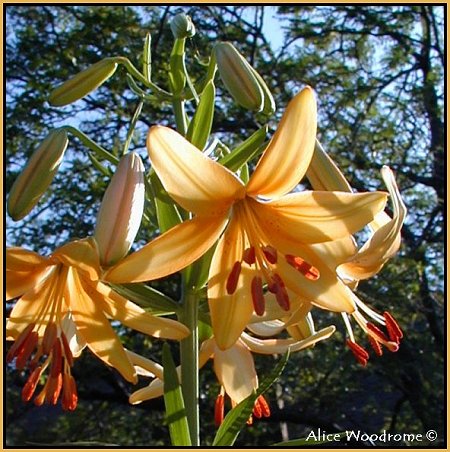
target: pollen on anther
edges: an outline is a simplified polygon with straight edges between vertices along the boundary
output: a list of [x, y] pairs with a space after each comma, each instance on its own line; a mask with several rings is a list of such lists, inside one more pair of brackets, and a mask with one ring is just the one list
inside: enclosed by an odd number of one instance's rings
[[403, 333], [400, 327], [397, 322], [392, 315], [388, 312], [384, 312], [383, 315], [386, 324], [386, 328], [391, 341], [399, 343], [400, 339], [404, 338], [403, 337]]
[[34, 393], [39, 380], [42, 373], [42, 367], [37, 367], [31, 374], [28, 379], [22, 390], [22, 394], [21, 394], [23, 402], [28, 402], [32, 397]]
[[389, 340], [383, 331], [380, 330], [377, 326], [370, 322], [367, 322], [366, 327], [367, 325], [367, 329], [380, 339], [383, 341], [389, 341]]
[[32, 331], [26, 338], [19, 350], [17, 355], [16, 362], [16, 368], [20, 370], [24, 368], [26, 363], [35, 349], [38, 343], [38, 332]]
[[50, 352], [57, 338], [57, 327], [55, 323], [51, 322], [46, 326], [45, 330], [44, 335], [42, 342], [42, 350], [44, 354], [48, 355]]
[[241, 262], [237, 260], [234, 264], [230, 273], [228, 276], [226, 284], [226, 290], [229, 295], [233, 294], [236, 290], [241, 270]]
[[308, 279], [312, 280], [316, 280], [320, 277], [320, 273], [318, 269], [301, 258], [297, 256], [290, 255], [286, 255], [285, 258], [288, 264], [290, 265], [298, 271], [304, 276]]
[[267, 245], [262, 248], [264, 255], [269, 263], [272, 264], [276, 264], [277, 262], [277, 250], [273, 247], [269, 245]]
[[216, 399], [215, 404], [214, 415], [215, 423], [216, 427], [219, 427], [223, 421], [224, 417], [224, 396], [223, 394], [219, 394]]
[[347, 339], [347, 344], [355, 357], [360, 364], [365, 367], [367, 364], [369, 357], [369, 355], [367, 351], [361, 346], [355, 342], [354, 342], [349, 339]]
[[256, 314], [260, 316], [264, 314], [265, 308], [265, 302], [263, 290], [262, 280], [260, 276], [256, 276], [252, 279], [251, 286], [251, 292], [254, 310]]
[[255, 248], [252, 246], [244, 250], [243, 257], [243, 261], [247, 263], [249, 265], [253, 265], [256, 261], [256, 257]]
[[35, 324], [29, 324], [19, 335], [18, 337], [13, 344], [7, 354], [6, 358], [6, 362], [9, 363], [17, 356], [28, 337], [31, 333], [33, 330], [35, 326]]
[[369, 335], [368, 338], [370, 344], [377, 356], [382, 356], [383, 352], [381, 344], [373, 337]]

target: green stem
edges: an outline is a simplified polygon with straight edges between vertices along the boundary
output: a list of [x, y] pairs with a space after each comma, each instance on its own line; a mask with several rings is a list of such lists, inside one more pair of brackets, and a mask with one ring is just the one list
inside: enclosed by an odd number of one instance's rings
[[200, 446], [199, 429], [199, 407], [198, 403], [199, 397], [199, 379], [198, 356], [198, 299], [197, 295], [194, 291], [187, 289], [184, 294], [184, 299], [183, 310], [180, 319], [190, 330], [191, 334], [185, 339], [181, 341], [181, 379], [183, 395], [188, 422], [192, 444], [192, 446]]
[[177, 130], [181, 135], [186, 136], [187, 132], [187, 121], [185, 109], [185, 101], [179, 98], [174, 98], [172, 102], [174, 113]]

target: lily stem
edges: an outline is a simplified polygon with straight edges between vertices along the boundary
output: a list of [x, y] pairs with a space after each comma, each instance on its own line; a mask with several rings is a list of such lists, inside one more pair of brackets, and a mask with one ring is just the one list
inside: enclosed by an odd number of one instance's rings
[[196, 293], [188, 289], [184, 292], [184, 304], [182, 310], [181, 321], [190, 329], [191, 333], [187, 338], [181, 341], [181, 379], [182, 389], [192, 446], [200, 446], [199, 429], [199, 377], [198, 354], [198, 297]]

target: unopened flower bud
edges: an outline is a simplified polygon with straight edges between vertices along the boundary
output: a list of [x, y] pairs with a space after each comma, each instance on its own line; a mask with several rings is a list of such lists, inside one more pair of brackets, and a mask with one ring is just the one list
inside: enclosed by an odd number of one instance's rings
[[134, 240], [139, 229], [143, 213], [145, 196], [144, 175], [144, 167], [141, 159], [135, 152], [130, 152], [122, 158], [104, 195], [98, 216], [94, 236], [98, 245], [101, 265], [109, 266], [115, 263], [127, 254]]
[[52, 91], [49, 97], [49, 103], [55, 106], [64, 106], [72, 103], [84, 97], [101, 85], [113, 75], [117, 68], [117, 63], [115, 58], [105, 58], [79, 73]]
[[171, 30], [173, 34], [176, 39], [190, 38], [194, 36], [196, 31], [193, 23], [190, 17], [183, 13], [175, 15], [170, 24]]
[[267, 87], [262, 79], [245, 59], [230, 42], [221, 42], [215, 45], [214, 51], [220, 76], [226, 88], [238, 104], [245, 108], [259, 112], [264, 110], [268, 112], [274, 108], [273, 99]]
[[68, 143], [67, 132], [63, 129], [56, 129], [51, 131], [45, 139], [35, 151], [25, 167], [15, 181], [11, 189], [8, 200], [7, 209], [10, 216], [16, 221], [21, 219], [27, 215], [37, 203], [52, 181], [63, 159]]

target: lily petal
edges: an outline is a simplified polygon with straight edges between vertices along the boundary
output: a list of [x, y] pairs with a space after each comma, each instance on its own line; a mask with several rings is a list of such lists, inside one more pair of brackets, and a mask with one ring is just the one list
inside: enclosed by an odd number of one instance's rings
[[73, 318], [79, 332], [86, 342], [90, 350], [98, 357], [107, 364], [117, 369], [128, 382], [137, 383], [137, 376], [135, 370], [120, 341], [105, 316], [101, 309], [86, 291], [76, 270], [69, 268], [65, 295], [69, 301], [72, 311]]
[[245, 188], [241, 181], [231, 171], [207, 157], [199, 150], [174, 130], [161, 126], [155, 126], [150, 129], [147, 140], [148, 151], [152, 164], [164, 187], [172, 198], [184, 208], [198, 215], [222, 215], [236, 200], [241, 199], [245, 196]]
[[12, 310], [6, 326], [7, 339], [15, 339], [29, 324], [34, 323], [39, 319], [39, 323], [45, 326], [50, 318], [50, 310], [46, 309], [53, 290], [58, 280], [58, 275], [57, 271], [52, 271], [48, 278], [44, 279], [40, 284], [36, 285], [26, 292], [17, 302]]
[[45, 279], [46, 274], [48, 271], [48, 267], [44, 267], [35, 271], [11, 271], [7, 270], [5, 278], [6, 284], [6, 301], [10, 300], [22, 295], [35, 286], [42, 280]]
[[314, 334], [306, 339], [299, 341], [292, 339], [259, 339], [251, 336], [245, 333], [242, 334], [242, 340], [252, 352], [263, 354], [273, 354], [284, 353], [289, 349], [292, 353], [309, 347], [320, 341], [327, 339], [335, 332], [336, 328], [333, 326], [329, 326]]
[[6, 251], [6, 269], [10, 271], [14, 271], [25, 272], [36, 270], [36, 268], [42, 266], [49, 265], [49, 261], [48, 258], [40, 256], [40, 255], [32, 251], [19, 247], [9, 247]]
[[224, 387], [226, 392], [234, 402], [239, 403], [253, 393], [258, 388], [258, 378], [256, 372], [252, 355], [248, 348], [239, 340], [230, 348], [223, 351], [216, 347], [214, 355], [214, 370], [220, 384]]
[[159, 397], [164, 394], [164, 384], [163, 380], [159, 379], [154, 379], [149, 385], [134, 392], [130, 395], [129, 399], [129, 403], [135, 405], [142, 403], [144, 401]]
[[77, 240], [68, 243], [55, 250], [50, 257], [59, 261], [65, 265], [74, 267], [78, 270], [89, 275], [90, 279], [95, 280], [99, 279], [100, 271], [99, 256], [96, 242], [93, 238]]
[[155, 337], [161, 337], [169, 339], [181, 340], [190, 334], [190, 330], [184, 325], [179, 322], [161, 317], [157, 317], [146, 312], [140, 307], [126, 299], [101, 282], [98, 282], [90, 294], [95, 302], [112, 318], [118, 320], [123, 324], [133, 329]]
[[62, 320], [61, 328], [64, 333], [69, 344], [69, 347], [74, 357], [78, 357], [86, 346], [86, 342], [83, 337], [79, 334], [71, 313], [68, 313]]
[[298, 184], [305, 174], [311, 160], [314, 150], [317, 125], [317, 108], [313, 90], [308, 86], [291, 100], [286, 109], [277, 130], [258, 163], [247, 186], [247, 193], [251, 196], [261, 196], [267, 198], [274, 198], [279, 197], [289, 192]]
[[373, 220], [374, 216], [386, 206], [387, 193], [382, 192], [360, 193], [306, 191], [306, 192], [289, 194], [278, 200], [266, 203], [254, 201], [250, 203], [261, 224], [265, 225], [266, 229], [270, 230], [269, 236], [280, 234], [291, 240], [303, 243], [320, 243], [345, 237], [359, 230]]
[[375, 218], [376, 222], [372, 222], [374, 233], [354, 257], [347, 262], [338, 267], [339, 274], [346, 280], [357, 280], [366, 279], [378, 273], [390, 257], [391, 258], [398, 250], [401, 243], [401, 230], [407, 211], [402, 199], [392, 171], [386, 166], [382, 168], [382, 175], [392, 199], [393, 203], [393, 216], [392, 220], [388, 215], [383, 213]]
[[232, 346], [238, 339], [241, 333], [249, 322], [253, 311], [253, 306], [250, 289], [251, 279], [253, 273], [247, 265], [243, 262], [236, 289], [233, 294], [228, 294], [226, 288], [228, 276], [235, 262], [240, 261], [244, 245], [244, 239], [241, 233], [239, 223], [234, 217], [230, 222], [225, 232], [219, 241], [213, 256], [209, 272], [208, 293], [208, 299], [212, 324], [217, 346], [223, 350]]
[[123, 259], [105, 273], [103, 279], [112, 283], [141, 282], [156, 279], [177, 272], [202, 256], [216, 242], [229, 220], [224, 216], [220, 217], [196, 217], [191, 220], [186, 221], [172, 228], [146, 245], [141, 249]]
[[279, 258], [274, 271], [278, 273], [288, 288], [304, 301], [306, 301], [323, 309], [330, 310], [334, 312], [353, 312], [355, 309], [352, 293], [338, 277], [335, 270], [335, 263], [334, 259], [329, 257], [327, 248], [322, 247], [322, 244], [314, 245], [303, 245], [288, 239], [283, 234], [271, 235], [264, 230], [266, 237], [270, 237], [270, 244], [283, 254], [290, 254], [300, 257], [318, 269], [320, 276], [317, 280], [313, 281], [305, 277], [291, 266], [284, 258]]

